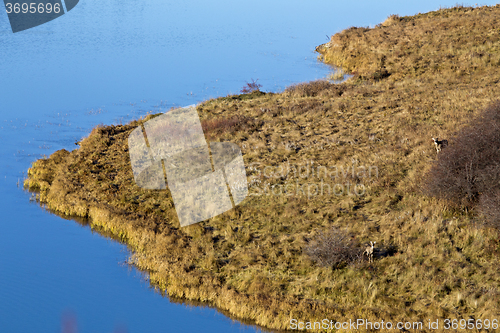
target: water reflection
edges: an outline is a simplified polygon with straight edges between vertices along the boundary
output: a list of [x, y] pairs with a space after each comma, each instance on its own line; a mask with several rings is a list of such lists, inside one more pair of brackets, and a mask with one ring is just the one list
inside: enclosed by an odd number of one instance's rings
[[[78, 333], [78, 323], [76, 314], [70, 311], [66, 311], [62, 316], [61, 323], [61, 329], [62, 333]], [[113, 333], [126, 333], [128, 332], [126, 327], [118, 325], [113, 331]]]
[[[285, 333], [285, 331], [279, 330], [272, 330], [256, 325], [254, 321], [250, 320], [240, 319], [234, 316], [228, 311], [216, 308], [207, 303], [169, 296], [165, 291], [161, 289], [157, 283], [149, 280], [149, 272], [137, 269], [133, 264], [130, 253], [126, 250], [127, 258], [119, 262], [118, 265], [125, 267], [128, 271], [133, 273], [140, 278], [141, 282], [148, 285], [148, 289], [161, 296], [166, 301], [172, 304], [180, 305], [190, 311], [203, 309], [211, 311], [216, 311], [221, 314], [230, 319], [232, 324], [238, 326], [238, 332], [246, 331], [268, 333]], [[36, 196], [37, 192], [24, 190], [32, 198], [34, 194], [36, 199], [29, 200], [48, 214], [56, 216], [72, 223], [74, 222], [78, 225], [94, 234], [121, 244], [125, 250], [126, 244], [117, 236], [108, 231], [92, 225], [90, 219], [77, 216], [68, 216], [54, 211], [48, 208], [45, 204], [41, 204]], [[77, 333], [79, 328], [78, 311], [67, 309], [61, 313], [61, 323], [62, 333]], [[128, 333], [127, 325], [119, 323], [115, 325], [113, 333]], [[206, 332], [211, 331], [207, 327]], [[219, 331], [219, 328], [214, 331]]]

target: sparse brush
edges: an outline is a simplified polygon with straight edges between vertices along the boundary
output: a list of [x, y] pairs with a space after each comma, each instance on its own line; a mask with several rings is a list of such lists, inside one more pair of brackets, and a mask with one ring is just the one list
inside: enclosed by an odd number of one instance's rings
[[362, 260], [362, 250], [353, 240], [353, 236], [349, 235], [346, 231], [334, 227], [317, 235], [305, 249], [305, 253], [314, 261], [323, 266], [336, 268]]
[[240, 92], [244, 94], [252, 93], [252, 92], [256, 91], [260, 91], [260, 89], [262, 86], [262, 85], [257, 83], [258, 79], [256, 80], [250, 79], [253, 81], [251, 82], [247, 82], [246, 85], [242, 88]]

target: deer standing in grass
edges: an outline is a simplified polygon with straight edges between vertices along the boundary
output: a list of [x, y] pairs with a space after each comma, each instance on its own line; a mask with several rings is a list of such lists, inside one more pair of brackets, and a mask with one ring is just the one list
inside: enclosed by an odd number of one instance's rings
[[437, 153], [439, 153], [440, 152], [442, 148], [446, 147], [448, 145], [448, 141], [446, 140], [439, 140], [439, 138], [432, 138], [433, 141], [436, 147]]
[[367, 255], [370, 264], [371, 263], [373, 262], [373, 258], [374, 246], [376, 243], [377, 242], [370, 241], [370, 246], [367, 246], [363, 253], [363, 255]]

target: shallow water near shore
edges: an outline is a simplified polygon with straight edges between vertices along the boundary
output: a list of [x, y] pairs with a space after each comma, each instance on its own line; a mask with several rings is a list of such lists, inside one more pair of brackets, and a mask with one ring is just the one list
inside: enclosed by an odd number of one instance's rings
[[[124, 123], [150, 112], [163, 112], [174, 106], [193, 104], [210, 98], [238, 92], [250, 79], [258, 79], [264, 91], [280, 91], [291, 84], [325, 77], [334, 70], [317, 62], [314, 47], [327, 41], [326, 36], [353, 25], [366, 26], [377, 24], [393, 13], [406, 15], [438, 9], [430, 0], [407, 5], [392, 1], [377, 3], [365, 1], [347, 6], [324, 1], [308, 4], [298, 1], [259, 2], [246, 6], [223, 2], [165, 2], [157, 0], [141, 3], [126, 1], [101, 2], [90, 0], [81, 2], [71, 12], [54, 21], [23, 32], [12, 34], [5, 14], [0, 15], [0, 194], [1, 221], [0, 244], [0, 332], [55, 332], [61, 330], [62, 322], [71, 320], [78, 328], [78, 332], [255, 332], [263, 329], [235, 321], [209, 307], [189, 306], [170, 301], [150, 287], [146, 275], [125, 264], [129, 255], [126, 246], [92, 231], [89, 227], [60, 217], [45, 210], [21, 187], [25, 172], [33, 161], [62, 148], [69, 150], [97, 124]], [[453, 6], [455, 1], [445, 1], [441, 6]]]

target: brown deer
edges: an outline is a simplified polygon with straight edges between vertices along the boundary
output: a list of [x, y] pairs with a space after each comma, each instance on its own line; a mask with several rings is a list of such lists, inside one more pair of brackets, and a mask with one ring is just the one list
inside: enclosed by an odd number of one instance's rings
[[373, 262], [373, 258], [374, 246], [376, 243], [377, 242], [370, 241], [370, 246], [367, 246], [363, 253], [363, 255], [367, 255], [370, 264], [371, 263]]
[[432, 138], [433, 141], [435, 145], [438, 154], [440, 152], [442, 148], [446, 147], [448, 145], [448, 141], [446, 140], [439, 140], [439, 138]]

